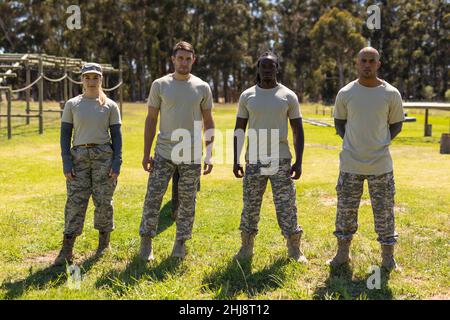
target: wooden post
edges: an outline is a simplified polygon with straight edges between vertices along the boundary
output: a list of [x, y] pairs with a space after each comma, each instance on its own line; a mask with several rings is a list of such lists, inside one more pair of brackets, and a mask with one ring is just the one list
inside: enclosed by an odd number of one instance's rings
[[425, 110], [425, 118], [424, 131], [424, 135], [425, 137], [432, 136], [432, 131], [431, 124], [428, 124], [429, 110], [427, 107]]
[[[26, 90], [26, 114], [29, 115], [30, 113], [30, 94], [31, 88], [30, 88]], [[26, 85], [27, 87], [30, 83], [30, 77], [31, 79], [29, 64], [28, 66], [28, 62], [27, 61], [25, 65], [26, 69]], [[30, 118], [28, 117], [26, 117], [26, 124], [29, 125], [30, 123]]]
[[[63, 99], [65, 103], [68, 99], [68, 88], [67, 81], [68, 81], [67, 77], [63, 80], [64, 82], [64, 84]], [[67, 58], [64, 58], [64, 74], [67, 75]]]
[[12, 98], [12, 89], [10, 85], [7, 90], [7, 131], [8, 139], [11, 139], [12, 137], [12, 125], [11, 120]]
[[[123, 118], [122, 108], [123, 102], [123, 83], [119, 88], [119, 101], [120, 113], [122, 120]], [[123, 81], [123, 72], [122, 67], [123, 69], [122, 62], [122, 55], [120, 55], [119, 58], [119, 83]]]
[[[43, 132], [43, 88], [44, 80], [45, 79], [41, 78], [38, 83], [39, 91], [39, 134], [42, 134]], [[39, 58], [39, 76], [42, 76], [43, 74], [43, 63], [41, 55]]]
[[440, 143], [440, 154], [450, 154], [450, 133], [442, 133]]
[[[68, 89], [69, 91], [68, 93], [71, 98], [73, 97], [73, 85], [72, 81], [69, 81], [68, 85], [69, 85]], [[70, 72], [68, 73], [70, 76], [74, 75], [70, 73]]]

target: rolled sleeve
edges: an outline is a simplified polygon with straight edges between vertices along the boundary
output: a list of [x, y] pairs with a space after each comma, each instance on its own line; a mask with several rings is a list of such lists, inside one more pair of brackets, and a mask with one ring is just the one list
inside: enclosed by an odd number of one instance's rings
[[116, 103], [112, 103], [111, 106], [110, 121], [109, 125], [111, 126], [112, 125], [121, 124], [121, 122], [120, 111], [118, 106]]
[[152, 107], [158, 109], [160, 109], [161, 104], [160, 87], [160, 83], [155, 80], [152, 84], [148, 98], [147, 105], [147, 106]]
[[403, 106], [403, 102], [400, 93], [396, 91], [392, 94], [389, 106], [389, 113], [388, 120], [389, 124], [391, 124], [401, 122], [405, 120]]
[[202, 110], [212, 109], [213, 107], [213, 99], [211, 89], [209, 85], [205, 83], [204, 94], [200, 105]]
[[336, 97], [334, 111], [333, 110], [333, 115], [335, 119], [343, 120], [347, 120], [347, 107], [345, 102], [344, 99], [343, 93], [340, 91], [339, 91]]
[[288, 115], [289, 119], [293, 119], [300, 118], [302, 117], [300, 109], [300, 107], [297, 96], [295, 93], [292, 93], [292, 94], [288, 96]]
[[238, 110], [237, 117], [242, 118], [248, 119], [249, 117], [249, 113], [246, 105], [247, 99], [245, 95], [241, 94], [240, 99], [239, 97]]
[[70, 100], [65, 103], [65, 104], [62, 116], [61, 121], [64, 122], [68, 123], [73, 124], [72, 104], [72, 103]]

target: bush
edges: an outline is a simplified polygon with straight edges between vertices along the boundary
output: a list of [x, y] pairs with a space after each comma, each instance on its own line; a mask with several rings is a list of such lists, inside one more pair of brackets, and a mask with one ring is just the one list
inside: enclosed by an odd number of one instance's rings
[[422, 90], [422, 96], [427, 100], [431, 100], [434, 96], [434, 91], [433, 87], [428, 85], [429, 86], [425, 86]]

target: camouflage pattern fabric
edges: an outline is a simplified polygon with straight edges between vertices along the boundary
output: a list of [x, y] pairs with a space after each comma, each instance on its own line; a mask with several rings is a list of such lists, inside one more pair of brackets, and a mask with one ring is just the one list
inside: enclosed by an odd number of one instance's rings
[[65, 223], [64, 234], [70, 236], [76, 236], [81, 235], [83, 228], [87, 208], [90, 196], [92, 195], [95, 208], [94, 215], [94, 228], [102, 232], [110, 232], [114, 229], [113, 212], [113, 202], [112, 197], [117, 184], [117, 179], [113, 179], [108, 176], [112, 165], [113, 151], [109, 144], [105, 144], [92, 147], [75, 147], [71, 149], [71, 153], [74, 171], [76, 176], [72, 181], [66, 180], [67, 192], [67, 199], [65, 207]]
[[258, 224], [260, 217], [260, 211], [263, 197], [267, 184], [268, 180], [270, 180], [272, 187], [273, 198], [276, 210], [278, 224], [281, 229], [283, 236], [288, 237], [293, 234], [304, 232], [297, 223], [296, 191], [294, 182], [290, 177], [290, 159], [280, 159], [279, 170], [274, 175], [261, 175], [260, 168], [266, 166], [259, 162], [255, 164], [251, 164], [247, 163], [243, 183], [243, 209], [241, 217], [240, 230], [252, 234], [258, 232]]
[[340, 172], [336, 188], [338, 200], [337, 207], [335, 236], [340, 239], [352, 239], [353, 235], [357, 230], [358, 226], [357, 219], [360, 201], [363, 191], [364, 180], [368, 179], [369, 192], [374, 216], [375, 226], [375, 230], [378, 235], [377, 241], [384, 245], [392, 245], [396, 243], [398, 235], [395, 231], [394, 202], [395, 186], [393, 172], [380, 175], [363, 175]]
[[[178, 184], [180, 175], [179, 174], [178, 170], [175, 170], [175, 171], [172, 178], [172, 210], [174, 211], [178, 210], [179, 205], [178, 192]], [[200, 190], [200, 178], [198, 184], [197, 188], [197, 192], [201, 191]]]
[[201, 173], [201, 164], [176, 164], [169, 160], [163, 158], [156, 153], [154, 160], [153, 168], [149, 176], [140, 229], [141, 236], [149, 235], [151, 237], [155, 237], [157, 233], [157, 228], [162, 200], [167, 188], [169, 181], [177, 168], [179, 173], [178, 188], [178, 202], [179, 200], [178, 215], [176, 221], [176, 240], [186, 240], [191, 238], [195, 212], [196, 198], [196, 192]]

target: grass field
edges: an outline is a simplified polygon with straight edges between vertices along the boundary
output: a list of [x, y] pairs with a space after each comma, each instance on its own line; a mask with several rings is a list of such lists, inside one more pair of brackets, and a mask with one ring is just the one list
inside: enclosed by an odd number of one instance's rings
[[[82, 279], [79, 290], [68, 286], [65, 268], [49, 267], [60, 247], [64, 222], [63, 215], [66, 193], [59, 148], [59, 118], [56, 114], [47, 115], [44, 135], [37, 135], [37, 119], [26, 127], [24, 118], [14, 121], [13, 140], [6, 140], [6, 118], [1, 119], [0, 140], [0, 298], [5, 299], [450, 299], [450, 155], [439, 155], [439, 139], [442, 133], [449, 131], [450, 113], [432, 112], [430, 121], [433, 125], [433, 137], [423, 138], [423, 112], [412, 111], [407, 115], [417, 117], [417, 123], [404, 123], [404, 130], [391, 146], [396, 180], [396, 216], [397, 230], [400, 235], [396, 261], [404, 268], [402, 272], [384, 276], [381, 289], [369, 290], [366, 286], [370, 266], [380, 264], [379, 247], [373, 225], [373, 218], [366, 183], [359, 218], [359, 230], [352, 244], [353, 269], [331, 274], [325, 261], [335, 253], [334, 227], [336, 196], [334, 189], [338, 173], [338, 157], [341, 141], [332, 128], [305, 125], [305, 152], [302, 178], [296, 183], [299, 222], [305, 231], [303, 249], [310, 262], [306, 266], [287, 260], [285, 243], [277, 224], [270, 186], [266, 191], [261, 214], [260, 231], [256, 239], [254, 260], [239, 266], [232, 258], [240, 246], [239, 223], [242, 206], [242, 181], [234, 178], [230, 165], [216, 165], [211, 175], [203, 177], [198, 199], [192, 240], [188, 242], [188, 257], [182, 262], [170, 258], [175, 232], [175, 225], [171, 218], [170, 190], [164, 198], [158, 234], [154, 242], [156, 261], [146, 266], [136, 258], [139, 247], [138, 231], [146, 189], [147, 175], [141, 167], [143, 144], [143, 127], [146, 110], [144, 104], [125, 104], [123, 124], [123, 167], [114, 199], [116, 229], [112, 235], [112, 250], [99, 260], [93, 257], [97, 242], [97, 232], [93, 228], [93, 204], [89, 206], [83, 235], [78, 238], [75, 247], [76, 262], [81, 269]], [[214, 108], [216, 127], [223, 130], [234, 128], [236, 105], [221, 106]], [[318, 106], [320, 115], [315, 115], [316, 105], [302, 106], [303, 118], [330, 118], [329, 110], [322, 114], [322, 106]], [[23, 110], [23, 106], [15, 103], [14, 108]]]

